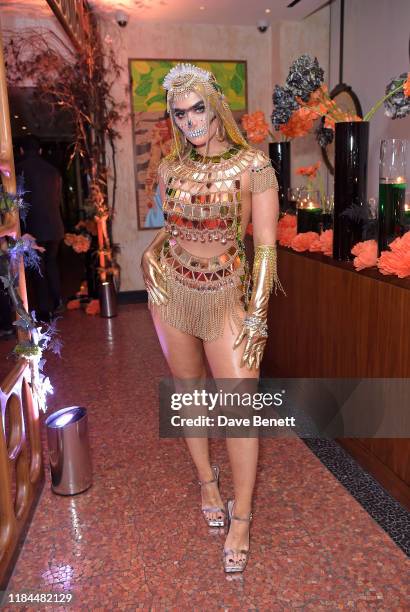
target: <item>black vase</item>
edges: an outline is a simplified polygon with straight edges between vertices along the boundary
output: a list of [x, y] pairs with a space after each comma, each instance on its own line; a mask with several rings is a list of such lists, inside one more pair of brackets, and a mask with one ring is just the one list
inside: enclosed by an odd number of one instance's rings
[[290, 184], [290, 142], [274, 142], [269, 144], [269, 156], [276, 172], [279, 186], [279, 197], [280, 211], [285, 212], [289, 207], [288, 199], [287, 197]]
[[344, 260], [351, 260], [355, 257], [350, 253], [354, 245], [362, 240], [367, 198], [367, 175], [368, 155], [369, 123], [361, 120], [356, 122], [337, 122], [335, 129], [335, 169], [334, 202], [333, 253], [333, 259]]

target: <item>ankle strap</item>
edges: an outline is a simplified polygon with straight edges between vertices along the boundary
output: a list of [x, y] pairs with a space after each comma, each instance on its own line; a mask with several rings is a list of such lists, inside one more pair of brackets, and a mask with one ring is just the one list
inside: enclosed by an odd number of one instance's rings
[[249, 517], [247, 518], [238, 517], [233, 515], [231, 516], [231, 520], [236, 520], [240, 521], [249, 522], [252, 520], [253, 516], [252, 511], [249, 515]]
[[209, 484], [216, 482], [217, 482], [217, 479], [215, 478], [211, 479], [213, 480], [205, 481], [198, 481], [198, 484], [201, 486]]

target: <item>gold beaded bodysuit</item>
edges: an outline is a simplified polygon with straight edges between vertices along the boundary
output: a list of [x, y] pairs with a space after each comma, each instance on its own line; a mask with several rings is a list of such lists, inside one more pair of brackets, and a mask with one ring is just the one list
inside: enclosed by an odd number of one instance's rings
[[[239, 331], [241, 323], [240, 311], [246, 309], [250, 292], [250, 275], [242, 238], [241, 215], [241, 179], [244, 172], [250, 171], [250, 192], [261, 192], [271, 187], [279, 188], [270, 160], [261, 151], [234, 145], [222, 154], [205, 158], [193, 150], [184, 161], [163, 159], [158, 170], [165, 183], [165, 200], [163, 204], [165, 227], [169, 235], [162, 246], [160, 261], [165, 276], [168, 301], [166, 305], [155, 306], [165, 321], [187, 333], [208, 341], [218, 338], [222, 333], [226, 315], [235, 322]], [[223, 253], [216, 256], [204, 258], [192, 254], [178, 242], [178, 237], [201, 243], [218, 241], [222, 244], [234, 241]], [[153, 304], [149, 299], [149, 307], [154, 308]]]

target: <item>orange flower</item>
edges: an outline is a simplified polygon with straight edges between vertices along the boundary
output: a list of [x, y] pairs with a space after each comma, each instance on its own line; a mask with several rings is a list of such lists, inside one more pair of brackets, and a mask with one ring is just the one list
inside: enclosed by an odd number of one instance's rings
[[397, 238], [389, 245], [390, 251], [383, 251], [378, 259], [377, 264], [380, 271], [383, 275], [394, 274], [400, 278], [404, 278], [410, 276], [410, 233], [406, 232], [402, 237]]
[[322, 250], [322, 244], [320, 240], [320, 236], [318, 234], [318, 237], [314, 240], [311, 243], [308, 250], [311, 252], [321, 252]]
[[403, 88], [404, 94], [406, 97], [410, 97], [410, 73], [409, 71], [407, 78], [407, 79], [404, 83]]
[[306, 176], [310, 178], [315, 178], [319, 169], [321, 163], [319, 160], [316, 164], [308, 166], [302, 167], [297, 168], [295, 172], [299, 175]]
[[403, 254], [391, 251], [383, 251], [380, 256], [377, 263], [380, 272], [385, 275], [395, 275], [400, 278], [404, 278], [410, 275], [410, 252]]
[[[321, 115], [325, 115], [327, 113], [329, 106], [326, 102], [327, 102], [326, 95], [328, 98], [327, 90], [326, 86], [323, 85], [309, 95], [310, 97], [306, 104], [310, 107], [314, 108], [317, 113]], [[325, 96], [325, 98], [322, 97]]]
[[296, 215], [288, 214], [290, 213], [286, 213], [279, 219], [277, 228], [280, 229], [291, 228], [296, 227], [297, 223]]
[[332, 256], [333, 252], [333, 231], [334, 230], [330, 229], [321, 233], [320, 238], [321, 250], [325, 256]]
[[277, 238], [281, 246], [291, 247], [292, 242], [295, 237], [297, 236], [296, 231], [297, 233], [296, 226], [294, 227], [286, 227], [279, 231], [278, 230]]
[[242, 120], [242, 125], [246, 132], [249, 141], [255, 143], [259, 143], [263, 142], [269, 133], [269, 127], [265, 119], [264, 111], [257, 111], [252, 114], [247, 114], [243, 115]]
[[366, 240], [358, 243], [351, 249], [351, 253], [356, 256], [353, 261], [353, 264], [356, 270], [359, 271], [366, 268], [372, 267], [377, 265], [377, 242], [374, 240]]
[[285, 213], [279, 220], [277, 226], [277, 239], [282, 246], [290, 247], [292, 241], [295, 236], [297, 231], [296, 227], [297, 223], [296, 217], [297, 216]]
[[313, 126], [314, 122], [317, 118], [317, 114], [306, 107], [301, 107], [292, 114], [289, 120], [286, 124], [280, 126], [279, 130], [287, 137], [292, 138], [303, 136], [309, 133]]
[[309, 231], [311, 232], [305, 232], [297, 234], [293, 239], [291, 243], [291, 248], [298, 252], [309, 250], [310, 247], [313, 242], [319, 239], [319, 236], [317, 232]]
[[79, 309], [80, 307], [80, 300], [76, 299], [74, 299], [67, 302], [67, 308], [68, 310], [72, 310]]
[[90, 301], [88, 305], [86, 307], [86, 314], [91, 315], [96, 315], [100, 313], [100, 306], [98, 298]]

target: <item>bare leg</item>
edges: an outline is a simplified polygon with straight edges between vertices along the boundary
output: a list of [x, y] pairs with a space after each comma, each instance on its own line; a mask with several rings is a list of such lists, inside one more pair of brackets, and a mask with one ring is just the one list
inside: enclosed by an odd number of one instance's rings
[[[257, 436], [247, 438], [227, 438], [227, 448], [232, 468], [235, 498], [234, 516], [247, 518], [251, 510], [252, 497], [256, 476], [259, 442]], [[218, 379], [254, 379], [256, 384], [259, 377], [259, 370], [253, 369], [249, 371], [246, 367], [240, 368], [240, 362], [244, 347], [244, 343], [233, 351], [233, 346], [237, 333], [231, 330], [228, 320], [226, 321], [223, 336], [214, 341], [204, 343], [204, 349], [214, 377]], [[249, 548], [249, 523], [238, 521], [233, 521], [226, 539], [225, 548], [244, 549]], [[234, 558], [239, 560], [242, 556], [237, 554]]]
[[[154, 308], [151, 312], [154, 324], [163, 352], [175, 381], [191, 380], [205, 380], [206, 376], [205, 358], [203, 348], [203, 344], [201, 340], [167, 324]], [[204, 437], [187, 437], [185, 440], [198, 473], [198, 479], [203, 482], [211, 481], [214, 477], [210, 464], [208, 439]], [[224, 507], [218, 488], [215, 483], [201, 487], [202, 506]], [[207, 518], [212, 519], [220, 519], [223, 515], [219, 512], [207, 512]]]

